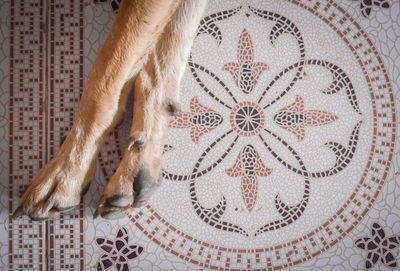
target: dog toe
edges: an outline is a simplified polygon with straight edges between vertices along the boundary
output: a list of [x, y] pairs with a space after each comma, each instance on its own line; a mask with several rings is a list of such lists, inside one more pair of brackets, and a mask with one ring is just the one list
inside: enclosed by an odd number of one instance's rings
[[62, 213], [70, 211], [76, 207], [79, 206], [80, 202], [80, 193], [74, 194], [73, 192], [72, 194], [70, 190], [67, 190], [59, 185], [54, 189], [54, 190], [46, 201], [43, 208], [43, 213], [48, 213], [52, 211], [59, 213], [59, 212]]
[[40, 203], [36, 205], [29, 205], [23, 204], [18, 207], [14, 212], [11, 217], [13, 220], [21, 218], [26, 215], [27, 216], [33, 221], [42, 221], [47, 220], [51, 218], [57, 217], [59, 215], [59, 211], [55, 210], [53, 207], [53, 202], [49, 201], [44, 204]]
[[52, 208], [46, 212], [44, 206], [42, 207], [38, 207], [34, 209], [29, 209], [28, 211], [24, 210], [24, 214], [28, 216], [32, 221], [43, 221], [48, 220], [55, 217], [59, 216], [60, 213]]
[[132, 180], [129, 178], [112, 178], [107, 184], [103, 191], [100, 201], [100, 206], [107, 204], [112, 206], [119, 207], [131, 206], [133, 202], [133, 197]]
[[150, 173], [150, 169], [148, 167], [144, 166], [139, 171], [135, 178], [134, 177], [133, 187], [135, 194], [133, 206], [138, 207], [143, 206], [152, 195], [159, 187], [161, 183], [161, 177], [157, 180], [155, 180], [151, 177]]

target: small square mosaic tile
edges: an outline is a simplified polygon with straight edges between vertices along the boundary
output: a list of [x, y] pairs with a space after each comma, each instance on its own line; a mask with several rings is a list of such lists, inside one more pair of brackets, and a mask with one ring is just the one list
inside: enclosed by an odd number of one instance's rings
[[33, 222], [27, 218], [12, 220], [9, 216], [17, 206], [19, 197], [36, 173], [56, 152], [72, 124], [83, 86], [97, 51], [109, 30], [121, 1], [4, 0], [0, 2], [0, 180], [0, 269], [5, 270], [343, 270], [398, 270], [400, 266], [400, 162], [398, 129], [400, 105], [400, 2], [396, 0], [323, 0], [211, 1], [200, 23], [181, 85], [182, 113], [171, 120], [163, 158], [163, 181], [161, 187], [147, 205], [137, 209], [124, 219], [112, 221], [92, 217], [102, 189], [118, 165], [125, 147], [131, 119], [132, 103], [128, 104], [123, 123], [110, 133], [98, 157], [93, 183], [79, 208], [56, 219], [45, 222]]

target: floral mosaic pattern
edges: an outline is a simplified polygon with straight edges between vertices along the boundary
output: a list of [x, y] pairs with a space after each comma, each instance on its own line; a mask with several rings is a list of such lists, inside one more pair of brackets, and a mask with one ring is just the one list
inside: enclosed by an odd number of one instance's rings
[[254, 62], [254, 50], [252, 41], [250, 36], [246, 29], [243, 30], [239, 38], [237, 50], [237, 57], [239, 62], [231, 62], [224, 65], [223, 69], [227, 71], [231, 74], [234, 79], [236, 84], [243, 92], [247, 94], [251, 93], [253, 89], [256, 85], [259, 78], [262, 72], [268, 68], [267, 64], [260, 62]]
[[305, 126], [320, 126], [325, 125], [334, 121], [338, 119], [338, 117], [328, 112], [317, 110], [304, 110], [304, 99], [300, 96], [296, 96], [296, 99], [294, 103], [288, 106], [281, 109], [276, 113], [274, 117], [274, 121], [282, 128], [287, 130], [296, 135], [298, 141], [304, 140], [305, 135]]
[[258, 190], [258, 182], [257, 177], [262, 177], [270, 175], [272, 171], [272, 169], [267, 168], [263, 163], [259, 154], [252, 145], [246, 145], [239, 154], [235, 163], [232, 168], [226, 170], [227, 175], [234, 177], [241, 177], [241, 189], [242, 197], [248, 211], [251, 212], [253, 209], [257, 198]]
[[124, 228], [120, 228], [114, 240], [103, 238], [96, 238], [96, 243], [101, 249], [101, 256], [99, 261], [97, 265], [97, 270], [107, 270], [113, 266], [119, 271], [125, 271], [130, 270], [128, 265], [128, 261], [133, 259], [139, 256], [143, 251], [143, 247], [136, 245], [129, 245], [129, 238], [127, 230]]
[[[288, 226], [299, 218], [306, 209], [310, 195], [310, 186], [309, 177], [328, 177], [344, 170], [351, 161], [357, 148], [359, 131], [361, 127], [361, 120], [356, 125], [352, 131], [347, 144], [343, 145], [333, 141], [324, 144], [336, 154], [336, 163], [329, 168], [316, 172], [312, 172], [306, 169], [305, 164], [293, 146], [288, 143], [282, 136], [271, 131], [264, 119], [264, 115], [270, 114], [274, 115], [274, 122], [284, 129], [294, 134], [299, 142], [305, 138], [305, 126], [319, 126], [326, 125], [338, 119], [336, 115], [320, 110], [305, 110], [303, 97], [297, 95], [294, 103], [287, 105], [275, 113], [267, 110], [275, 103], [284, 98], [291, 92], [296, 81], [300, 80], [300, 76], [307, 65], [317, 65], [328, 69], [332, 74], [333, 79], [327, 89], [321, 86], [321, 91], [326, 95], [333, 95], [341, 91], [346, 91], [347, 97], [355, 112], [361, 115], [354, 89], [351, 81], [343, 69], [327, 61], [315, 60], [307, 60], [303, 38], [297, 26], [287, 18], [279, 14], [254, 8], [248, 7], [249, 12], [263, 19], [274, 21], [274, 25], [269, 34], [269, 40], [273, 45], [282, 34], [289, 34], [297, 41], [299, 60], [297, 64], [283, 69], [271, 82], [267, 83], [268, 88], [258, 97], [258, 104], [244, 100], [240, 101], [235, 94], [237, 90], [228, 88], [226, 83], [219, 78], [216, 73], [190, 59], [189, 64], [190, 70], [200, 87], [213, 99], [224, 106], [230, 113], [230, 129], [224, 132], [205, 150], [197, 161], [191, 175], [186, 175], [185, 180], [190, 181], [190, 198], [195, 211], [204, 222], [215, 228], [239, 233], [249, 237], [250, 233], [236, 224], [222, 220], [228, 204], [224, 196], [219, 203], [211, 208], [204, 207], [199, 201], [196, 189], [196, 182], [198, 177], [203, 176], [219, 165], [230, 153], [241, 137], [258, 136], [266, 149], [283, 165], [304, 178], [304, 190], [302, 198], [298, 203], [291, 205], [284, 202], [279, 194], [275, 196], [275, 207], [281, 217], [262, 226], [254, 232], [255, 236], [265, 232]], [[247, 30], [243, 29], [240, 35], [237, 50], [237, 57], [240, 62], [229, 62], [223, 66], [223, 70], [229, 71], [235, 82], [237, 88], [247, 95], [251, 93], [257, 82], [262, 71], [266, 70], [268, 66], [261, 62], [254, 62], [254, 50], [251, 37]], [[239, 161], [228, 172], [231, 177], [239, 174], [237, 169], [240, 165], [245, 167], [247, 178], [242, 180], [241, 190], [243, 199], [246, 203], [246, 207], [251, 213], [258, 193], [257, 176], [266, 176], [271, 173], [271, 169], [266, 169], [261, 162], [256, 150], [252, 145], [246, 145], [239, 156]], [[208, 153], [225, 137], [234, 132], [238, 133], [233, 141], [217, 161], [199, 173], [198, 169], [203, 160], [207, 159]], [[287, 148], [298, 161], [300, 168], [295, 167], [277, 154], [276, 150], [265, 140], [265, 136], [271, 136]], [[283, 76], [291, 70], [295, 70], [295, 76], [291, 79], [291, 83], [268, 103], [263, 103], [268, 92]], [[199, 74], [205, 73], [222, 86], [232, 99], [224, 101], [219, 97], [219, 93], [213, 91]], [[210, 21], [218, 17], [218, 12], [203, 19], [199, 29], [206, 28]], [[170, 180], [183, 180], [182, 175], [164, 171], [164, 176]], [[175, 123], [179, 123], [184, 119], [189, 119], [186, 112], [172, 120], [171, 128], [177, 127]], [[209, 119], [208, 129], [214, 129], [215, 118], [205, 118], [205, 124]], [[197, 143], [199, 136], [192, 136], [195, 129], [191, 129], [192, 140]], [[200, 111], [211, 112], [208, 108]], [[198, 98], [193, 98], [191, 102], [196, 102]], [[222, 113], [212, 113], [221, 117]], [[233, 10], [239, 13], [240, 7]], [[258, 172], [255, 167], [262, 167]], [[231, 10], [224, 13], [229, 13], [234, 14]]]
[[183, 112], [178, 116], [172, 119], [169, 125], [170, 128], [190, 128], [190, 137], [194, 143], [198, 143], [200, 136], [201, 136], [213, 130], [220, 125], [223, 120], [220, 114], [216, 113], [213, 109], [208, 108], [200, 104], [197, 97], [194, 97], [191, 101], [190, 112]]
[[360, 3], [360, 8], [361, 12], [364, 17], [368, 17], [371, 13], [373, 6], [376, 6], [380, 8], [389, 8], [390, 6], [389, 1], [387, 0], [352, 0], [355, 1], [359, 1]]
[[376, 263], [380, 261], [384, 265], [392, 268], [397, 267], [397, 263], [395, 257], [392, 252], [392, 250], [400, 246], [400, 235], [394, 235], [387, 238], [383, 227], [377, 223], [372, 224], [371, 237], [364, 237], [356, 240], [355, 245], [359, 248], [368, 251], [367, 259], [365, 263], [365, 268], [368, 269], [372, 268]]

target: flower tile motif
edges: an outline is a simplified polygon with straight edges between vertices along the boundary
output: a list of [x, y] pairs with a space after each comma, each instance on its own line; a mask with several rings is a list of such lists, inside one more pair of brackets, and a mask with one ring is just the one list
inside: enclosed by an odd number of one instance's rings
[[179, 115], [172, 118], [169, 124], [169, 127], [174, 128], [190, 128], [190, 137], [194, 143], [198, 143], [200, 136], [201, 136], [213, 130], [221, 124], [223, 120], [220, 114], [216, 113], [214, 110], [204, 106], [200, 104], [197, 97], [195, 97], [191, 100], [190, 107], [190, 112], [183, 112]]
[[373, 223], [371, 231], [371, 237], [364, 237], [359, 239], [355, 241], [355, 245], [359, 248], [367, 251], [368, 253], [367, 258], [365, 264], [365, 268], [368, 269], [372, 268], [378, 261], [382, 262], [384, 266], [393, 267], [391, 268], [397, 267], [397, 263], [395, 257], [392, 252], [392, 250], [400, 246], [400, 235], [394, 235], [387, 238], [384, 230], [381, 225], [377, 223]]
[[254, 62], [254, 48], [253, 43], [249, 34], [247, 30], [244, 28], [239, 38], [237, 49], [237, 56], [238, 62], [229, 62], [224, 65], [223, 69], [229, 72], [232, 76], [236, 84], [243, 92], [247, 94], [251, 93], [253, 89], [256, 85], [259, 78], [262, 72], [268, 69], [268, 65], [264, 63], [260, 62]]
[[272, 169], [267, 168], [263, 163], [259, 154], [252, 145], [246, 145], [239, 154], [236, 161], [232, 168], [226, 170], [227, 175], [234, 177], [241, 177], [241, 191], [243, 200], [248, 211], [251, 213], [256, 203], [258, 191], [258, 181], [257, 177], [264, 177], [270, 175], [272, 171]]
[[118, 232], [114, 240], [103, 238], [96, 238], [96, 243], [101, 249], [101, 255], [97, 265], [97, 271], [107, 270], [114, 265], [117, 271], [128, 271], [129, 269], [128, 261], [133, 259], [140, 255], [143, 251], [143, 247], [136, 245], [129, 245], [129, 240], [128, 233], [126, 229], [122, 227]]
[[282, 128], [287, 130], [292, 133], [296, 135], [298, 141], [302, 141], [305, 136], [305, 126], [320, 126], [325, 125], [334, 121], [339, 118], [335, 115], [325, 111], [317, 110], [304, 110], [304, 101], [301, 96], [297, 95], [294, 103], [290, 105], [279, 110], [278, 112], [274, 117], [274, 121]]
[[369, 17], [371, 13], [371, 11], [374, 5], [379, 7], [382, 8], [389, 8], [390, 6], [389, 1], [387, 0], [352, 0], [355, 1], [359, 1], [360, 3], [360, 8], [361, 12], [364, 17]]

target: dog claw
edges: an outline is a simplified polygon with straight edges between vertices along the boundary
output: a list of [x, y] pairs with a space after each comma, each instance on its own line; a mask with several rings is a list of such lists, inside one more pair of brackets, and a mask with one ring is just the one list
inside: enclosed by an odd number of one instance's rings
[[133, 196], [125, 195], [115, 195], [111, 197], [106, 199], [106, 202], [113, 206], [122, 207], [131, 205], [131, 204], [133, 200]]
[[92, 217], [96, 218], [100, 215], [102, 217], [106, 219], [114, 220], [124, 218], [126, 215], [126, 211], [132, 207], [130, 206], [121, 207], [113, 206], [106, 202], [101, 204], [100, 204]]
[[130, 150], [131, 150], [135, 143], [135, 142], [136, 141], [133, 140], [129, 141], [129, 143], [127, 149]]
[[54, 210], [58, 212], [62, 212], [63, 213], [68, 212], [79, 206], [80, 205], [74, 205], [76, 206], [61, 207], [55, 207]]
[[49, 217], [38, 217], [36, 218], [30, 217], [31, 220], [34, 221], [40, 222], [41, 221], [49, 220]]
[[97, 208], [94, 213], [93, 215], [93, 219], [96, 219], [99, 215], [98, 208]]
[[47, 214], [52, 211], [59, 212], [67, 212], [73, 209], [78, 206], [79, 206], [79, 204], [71, 206], [61, 207], [55, 205], [55, 201], [51, 196], [46, 202], [43, 208], [43, 213], [46, 214]]
[[111, 210], [101, 214], [101, 216], [105, 219], [112, 220], [116, 220], [121, 219], [127, 216], [126, 215], [126, 214], [120, 210]]
[[177, 116], [181, 113], [181, 105], [178, 103], [171, 103], [173, 104], [169, 104], [168, 107], [169, 111], [171, 115], [172, 116], [176, 117]]
[[161, 183], [161, 173], [159, 179], [156, 181], [153, 180], [150, 174], [150, 170], [149, 168], [144, 166], [139, 171], [134, 179], [133, 185], [133, 189], [135, 193], [134, 201], [133, 206], [135, 207], [139, 207], [144, 205], [150, 197], [160, 185]]
[[44, 206], [43, 211], [44, 213], [48, 213], [53, 207], [54, 205], [54, 200], [50, 198], [50, 199], [47, 200]]
[[89, 185], [88, 183], [82, 191], [82, 197], [84, 195], [89, 191], [91, 183], [89, 183]]
[[[44, 209], [42, 210], [49, 209], [48, 211], [38, 216], [30, 214], [26, 214], [23, 208], [23, 206], [19, 206], [14, 212], [11, 217], [13, 219], [18, 219], [26, 215], [33, 221], [42, 221], [47, 220], [51, 218], [55, 217], [59, 214], [57, 211], [53, 211], [50, 205], [53, 203], [46, 203], [47, 206], [42, 208]], [[42, 215], [45, 214], [47, 215]]]
[[142, 148], [144, 144], [144, 141], [139, 139], [139, 140], [132, 139], [129, 141], [128, 150], [131, 150], [134, 145], [135, 147], [135, 144], [138, 148]]
[[19, 206], [14, 212], [11, 217], [13, 220], [16, 219], [20, 218], [24, 215], [24, 211], [22, 206]]

